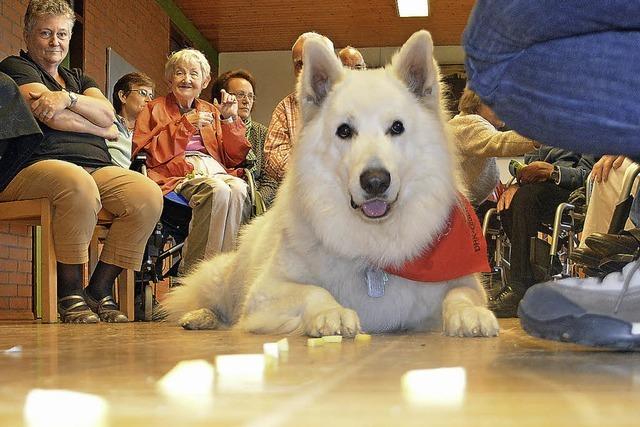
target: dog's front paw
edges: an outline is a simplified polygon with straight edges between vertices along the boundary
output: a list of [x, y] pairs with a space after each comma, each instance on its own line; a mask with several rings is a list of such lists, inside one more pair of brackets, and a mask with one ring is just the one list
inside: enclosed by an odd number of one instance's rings
[[184, 329], [193, 330], [215, 329], [219, 326], [219, 321], [215, 313], [212, 310], [205, 308], [200, 309], [188, 312], [180, 318], [179, 323]]
[[357, 313], [353, 310], [340, 307], [323, 311], [311, 318], [306, 325], [306, 334], [312, 337], [318, 337], [330, 335], [341, 335], [345, 337], [352, 337], [361, 332], [360, 323]]
[[497, 336], [499, 332], [499, 327], [498, 322], [495, 316], [491, 311], [484, 307], [478, 306], [464, 306], [448, 311], [444, 316], [444, 333], [449, 336], [471, 337], [474, 336]]

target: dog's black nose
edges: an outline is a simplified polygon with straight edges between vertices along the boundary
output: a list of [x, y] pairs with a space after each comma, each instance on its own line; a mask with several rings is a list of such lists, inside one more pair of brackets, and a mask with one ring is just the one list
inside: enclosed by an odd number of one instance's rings
[[360, 186], [370, 195], [375, 196], [383, 194], [388, 188], [391, 181], [391, 177], [388, 171], [382, 168], [366, 169], [360, 176]]

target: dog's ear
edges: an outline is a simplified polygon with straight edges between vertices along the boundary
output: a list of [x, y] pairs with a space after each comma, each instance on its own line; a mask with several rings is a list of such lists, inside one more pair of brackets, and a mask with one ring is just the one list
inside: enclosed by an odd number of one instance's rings
[[429, 32], [424, 29], [413, 34], [405, 43], [397, 54], [393, 57], [391, 69], [413, 94], [423, 101], [427, 98], [431, 98], [436, 101], [439, 96], [439, 86], [438, 82], [439, 78], [438, 68], [433, 57], [433, 44], [431, 36]]
[[333, 51], [329, 49], [325, 43], [319, 40], [313, 39], [309, 39], [305, 41], [303, 52], [303, 69], [298, 84], [298, 95], [302, 110], [303, 120], [307, 121], [324, 101], [334, 85], [341, 77], [344, 71], [341, 63]]

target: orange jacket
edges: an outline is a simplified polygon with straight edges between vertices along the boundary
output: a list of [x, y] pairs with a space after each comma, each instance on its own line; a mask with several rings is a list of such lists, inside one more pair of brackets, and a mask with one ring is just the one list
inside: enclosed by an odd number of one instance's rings
[[[196, 129], [180, 112], [175, 96], [171, 93], [164, 97], [160, 97], [148, 103], [138, 116], [133, 137], [133, 156], [143, 150], [148, 156], [146, 163], [149, 177], [160, 185], [164, 194], [172, 191], [179, 182], [194, 169], [185, 159], [185, 150], [189, 137], [195, 133]], [[214, 117], [214, 124], [200, 129], [206, 151], [225, 168], [229, 174], [241, 177], [244, 171], [238, 168], [244, 160], [251, 146], [245, 137], [245, 127], [239, 117], [232, 123], [221, 123], [219, 111], [214, 105], [199, 99], [195, 99], [195, 109], [199, 112], [211, 112]]]

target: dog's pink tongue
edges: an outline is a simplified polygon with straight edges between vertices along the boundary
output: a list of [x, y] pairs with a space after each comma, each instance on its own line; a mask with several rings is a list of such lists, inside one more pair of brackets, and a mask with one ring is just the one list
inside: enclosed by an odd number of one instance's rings
[[388, 204], [384, 201], [380, 200], [371, 200], [362, 204], [362, 211], [367, 217], [374, 218], [380, 217], [386, 214], [388, 208]]

